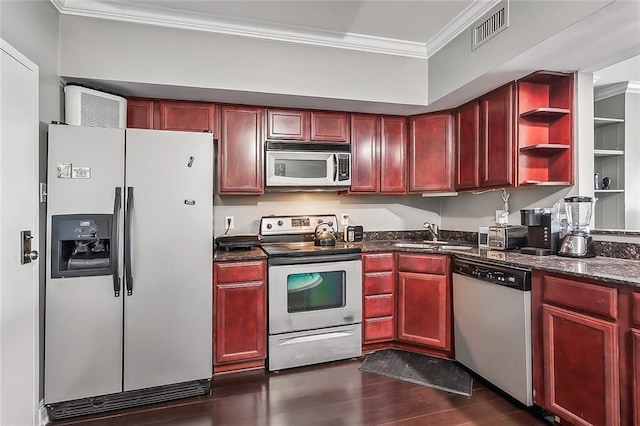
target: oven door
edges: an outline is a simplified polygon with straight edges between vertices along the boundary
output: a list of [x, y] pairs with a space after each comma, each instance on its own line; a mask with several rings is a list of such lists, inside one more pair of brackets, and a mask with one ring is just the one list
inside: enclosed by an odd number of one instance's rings
[[360, 323], [362, 319], [362, 269], [361, 260], [342, 261], [269, 266], [268, 296], [269, 300], [269, 334], [273, 335], [287, 332], [309, 330], [342, 325]]

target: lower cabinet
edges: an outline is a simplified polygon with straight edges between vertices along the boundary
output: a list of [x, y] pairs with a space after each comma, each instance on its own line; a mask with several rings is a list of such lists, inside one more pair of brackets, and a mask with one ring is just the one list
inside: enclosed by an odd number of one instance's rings
[[406, 342], [415, 343], [437, 349], [448, 351], [452, 350], [452, 318], [450, 257], [443, 255], [397, 254], [398, 280], [398, 308], [397, 340]]
[[363, 267], [363, 344], [394, 341], [395, 336], [395, 263], [393, 253], [372, 253], [362, 255]]
[[568, 277], [561, 277], [534, 272], [532, 287], [534, 338], [534, 402], [543, 408], [576, 425], [621, 425], [620, 365], [619, 352], [619, 333], [618, 292], [616, 288], [593, 284]]
[[253, 261], [223, 262], [214, 263], [214, 312], [213, 335], [214, 372], [263, 366], [266, 355], [266, 339], [267, 335], [266, 320], [266, 260], [255, 260]]

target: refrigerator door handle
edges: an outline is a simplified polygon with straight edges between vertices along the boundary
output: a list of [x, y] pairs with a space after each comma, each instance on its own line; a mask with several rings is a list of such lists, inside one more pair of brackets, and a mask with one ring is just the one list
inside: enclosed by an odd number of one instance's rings
[[119, 273], [119, 215], [121, 207], [122, 187], [115, 187], [115, 192], [114, 205], [111, 235], [111, 246], [110, 256], [111, 270], [113, 277], [113, 288], [115, 297], [119, 297], [120, 294], [121, 284]]
[[127, 187], [126, 221], [125, 232], [125, 267], [126, 281], [127, 295], [131, 296], [133, 291], [133, 279], [131, 259], [131, 231], [132, 213], [134, 205], [134, 194], [133, 187]]

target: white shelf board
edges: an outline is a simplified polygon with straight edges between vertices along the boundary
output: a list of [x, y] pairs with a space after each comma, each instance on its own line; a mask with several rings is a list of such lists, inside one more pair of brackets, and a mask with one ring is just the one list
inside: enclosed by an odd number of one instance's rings
[[598, 117], [594, 117], [594, 126], [596, 127], [600, 127], [613, 124], [624, 123], [624, 119], [610, 118]]
[[601, 189], [597, 190], [594, 190], [595, 193], [600, 193], [604, 194], [609, 193], [624, 193], [624, 189]]
[[624, 155], [624, 150], [620, 150], [602, 149], [595, 149], [594, 152], [594, 156], [596, 157], [609, 156], [617, 156]]

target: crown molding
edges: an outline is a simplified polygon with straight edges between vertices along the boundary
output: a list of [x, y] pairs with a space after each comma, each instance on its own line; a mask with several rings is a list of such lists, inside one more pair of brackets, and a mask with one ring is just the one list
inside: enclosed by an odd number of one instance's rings
[[594, 100], [597, 101], [611, 97], [621, 94], [627, 93], [640, 94], [640, 82], [630, 81], [624, 81], [626, 82], [617, 83], [612, 85], [608, 85], [601, 88], [596, 88], [595, 91]]
[[94, 0], [49, 0], [61, 14], [97, 18], [180, 29], [190, 30], [276, 41], [344, 49], [415, 58], [426, 59], [442, 48], [500, 0], [476, 0], [462, 12], [431, 40], [427, 44], [417, 42], [352, 33], [342, 33], [297, 27], [289, 27], [235, 20], [223, 17], [184, 12], [179, 13], [157, 7], [142, 7], [138, 5]]

